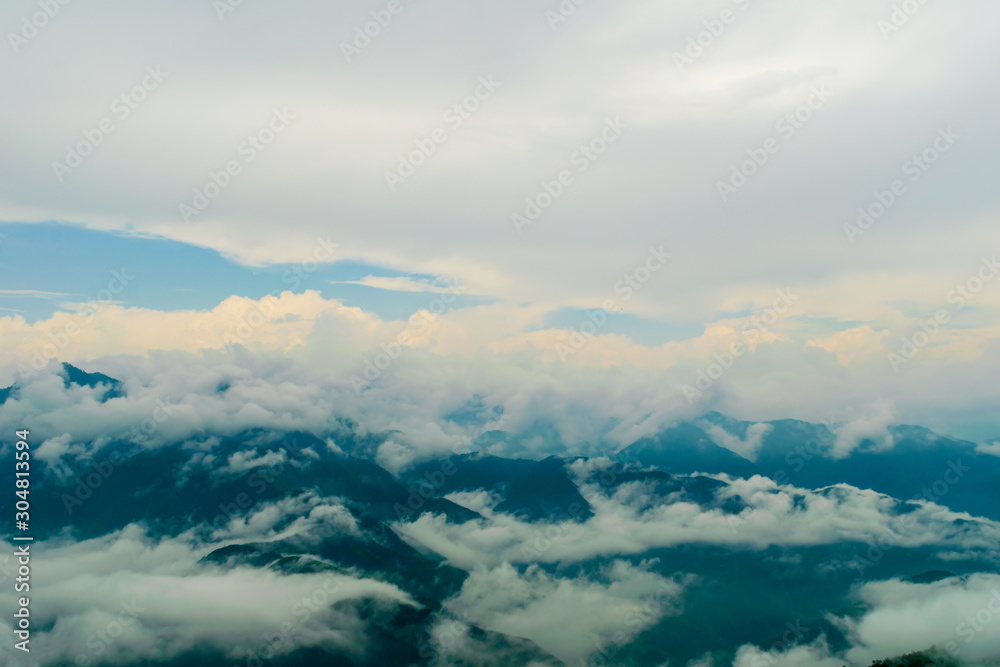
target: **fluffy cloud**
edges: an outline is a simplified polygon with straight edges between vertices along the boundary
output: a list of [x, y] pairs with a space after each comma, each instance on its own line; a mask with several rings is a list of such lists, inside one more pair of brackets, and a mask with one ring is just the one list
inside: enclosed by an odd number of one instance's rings
[[961, 579], [953, 578], [930, 584], [916, 584], [895, 580], [871, 583], [860, 589], [859, 598], [871, 609], [859, 619], [844, 619], [843, 623], [854, 645], [847, 657], [859, 662], [927, 648], [932, 645], [966, 661], [979, 661], [1000, 655], [1000, 576], [993, 574], [977, 574]]
[[867, 665], [873, 661], [933, 648], [944, 658], [959, 659], [963, 665], [992, 665], [1000, 651], [1000, 632], [995, 631], [1000, 621], [1000, 576], [993, 574], [976, 574], [960, 578], [956, 577], [929, 584], [914, 584], [897, 579], [866, 583], [856, 594], [865, 611], [857, 617], [828, 617], [846, 633], [851, 648], [835, 655], [822, 637], [811, 644], [792, 647], [778, 646], [766, 650], [750, 645], [739, 648], [734, 667], [752, 667], [756, 665], [774, 665], [793, 667], [839, 667], [845, 663]]
[[684, 581], [668, 579], [651, 572], [643, 565], [635, 566], [623, 561], [613, 561], [596, 577], [565, 578], [549, 574], [534, 564], [521, 571], [507, 563], [492, 567], [477, 567], [465, 583], [459, 596], [449, 602], [449, 607], [487, 628], [532, 640], [568, 664], [574, 664], [608, 643], [627, 644], [640, 632], [665, 616], [679, 614], [683, 606]]
[[[339, 574], [293, 575], [284, 576], [265, 570], [249, 569], [219, 570], [197, 562], [217, 545], [198, 544], [188, 536], [157, 540], [146, 535], [141, 527], [132, 525], [119, 532], [77, 544], [54, 540], [34, 546], [46, 555], [32, 562], [32, 657], [44, 664], [85, 660], [75, 664], [97, 664], [100, 660], [120, 663], [148, 659], [164, 659], [198, 648], [213, 647], [237, 661], [269, 644], [267, 637], [279, 633], [283, 638], [278, 653], [309, 646], [333, 648], [357, 654], [366, 650], [366, 625], [347, 604], [333, 608], [334, 603], [371, 598], [397, 605], [417, 605], [408, 595], [391, 585]], [[4, 622], [0, 632], [5, 638], [0, 653], [15, 662], [11, 626]], [[11, 618], [16, 602], [7, 590], [0, 598], [4, 618]], [[295, 632], [280, 630], [285, 623]]]
[[[993, 138], [996, 104], [981, 85], [997, 52], [986, 28], [998, 10], [982, 0], [948, 13], [927, 6], [899, 32], [883, 36], [876, 24], [892, 12], [855, 0], [832, 7], [750, 3], [690, 67], [678, 68], [676, 58], [716, 14], [693, 0], [662, 5], [640, 0], [579, 9], [566, 21], [553, 24], [547, 7], [510, 4], [442, 13], [437, 5], [408, 8], [350, 62], [341, 51], [371, 17], [365, 9], [308, 2], [295, 9], [241, 6], [219, 17], [209, 4], [183, 0], [169, 21], [143, 8], [99, 8], [88, 16], [64, 10], [0, 67], [0, 76], [22, 103], [2, 110], [0, 127], [21, 129], [0, 175], [0, 218], [14, 220], [75, 220], [108, 229], [160, 234], [210, 247], [248, 262], [297, 261], [317, 233], [333, 234], [343, 256], [439, 275], [449, 274], [510, 303], [590, 301], [633, 264], [637, 250], [664, 240], [689, 251], [677, 266], [685, 289], [668, 280], [637, 297], [636, 309], [698, 316], [741, 297], [746, 285], [773, 285], [791, 275], [846, 320], [918, 272], [944, 282], [918, 288], [920, 297], [936, 296], [965, 259], [996, 245], [995, 203], [986, 191], [969, 194], [959, 176], [988, 169], [990, 154], [966, 138], [854, 245], [842, 232], [878, 189], [885, 190], [907, 157], [925, 148], [943, 122], [965, 137]], [[515, 233], [509, 216], [559, 172], [609, 117], [621, 116], [628, 129], [524, 235]], [[823, 83], [833, 97], [726, 206], [720, 205], [716, 184]], [[289, 128], [189, 225], [177, 210], [265, 123], [277, 105], [297, 116]], [[118, 126], [86, 162], [60, 181], [51, 167], [105, 115]], [[448, 127], [448, 140], [393, 194], [384, 176], [438, 126]], [[159, 65], [169, 76], [126, 119], [113, 115], [111, 102], [140, 83], [147, 65]], [[442, 115], [475, 89], [481, 76], [494, 76], [502, 85], [459, 128], [447, 125]], [[65, 52], [88, 53], [96, 66], [83, 72], [58, 67]], [[11, 5], [3, 10], [3, 24], [20, 28], [28, 10]], [[926, 43], [944, 43], [946, 56], [928, 54]], [[210, 38], [187, 41], [193, 30]], [[834, 286], [837, 300], [822, 298]], [[969, 77], [950, 76], [960, 66]], [[941, 240], [942, 223], [953, 231]]]
[[[233, 297], [211, 311], [158, 311], [109, 307], [88, 322], [89, 315], [62, 313], [30, 325], [19, 318], [0, 318], [0, 385], [17, 380], [20, 368], [40, 367], [49, 353], [88, 369], [104, 371], [132, 385], [129, 400], [109, 407], [109, 415], [131, 409], [134, 424], [149, 418], [162, 400], [179, 408], [167, 423], [159, 424], [155, 438], [178, 435], [181, 421], [204, 419], [206, 429], [214, 421], [207, 408], [241, 398], [245, 406], [226, 408], [229, 425], [317, 422], [333, 410], [378, 430], [395, 429], [407, 434], [400, 451], [384, 453], [401, 464], [430, 448], [446, 452], [460, 437], [442, 417], [476, 397], [505, 409], [506, 427], [518, 431], [552, 420], [565, 445], [596, 437], [624, 444], [712, 408], [747, 419], [797, 418], [812, 421], [831, 419], [851, 425], [840, 433], [836, 453], [847, 453], [865, 437], [879, 438], [890, 421], [920, 423], [933, 416], [937, 429], [975, 439], [994, 435], [995, 370], [1000, 368], [1000, 345], [986, 345], [977, 359], [918, 358], [915, 365], [892, 374], [884, 357], [844, 367], [833, 353], [806, 344], [802, 323], [780, 322], [691, 403], [682, 390], [717, 363], [713, 356], [741, 339], [737, 326], [709, 327], [701, 337], [654, 346], [642, 346], [618, 334], [599, 334], [562, 362], [556, 349], [573, 335], [565, 328], [522, 333], [543, 315], [537, 310], [529, 317], [503, 305], [466, 308], [440, 316], [421, 310], [406, 321], [387, 321], [311, 292], [255, 300]], [[718, 430], [719, 443], [751, 456], [760, 442], [756, 431], [745, 443], [730, 439]], [[210, 396], [208, 406], [182, 404], [228, 383], [231, 388], [224, 400]], [[30, 400], [60, 404], [56, 382], [50, 388], [35, 387]], [[79, 329], [64, 349], [55, 345], [72, 321]], [[8, 404], [3, 411], [15, 414], [21, 409]], [[300, 419], [308, 408], [315, 408], [309, 420]]]
[[[584, 522], [526, 523], [508, 514], [496, 514], [461, 524], [448, 523], [443, 516], [423, 515], [414, 522], [396, 525], [399, 533], [412, 542], [430, 548], [463, 569], [474, 569], [477, 564], [526, 563], [572, 563], [600, 557], [642, 553], [653, 548], [687, 544], [712, 544], [761, 549], [771, 545], [799, 546], [853, 542], [909, 547], [931, 545], [952, 546], [972, 552], [987, 550], [1000, 538], [1000, 524], [953, 511], [925, 502], [902, 514], [900, 502], [882, 494], [841, 485], [815, 491], [780, 485], [758, 476], [748, 480], [732, 479], [717, 492], [716, 501], [738, 500], [746, 505], [740, 512], [727, 514], [720, 508], [708, 508], [677, 498], [659, 496], [646, 483], [636, 482], [621, 485], [609, 494], [597, 485], [584, 485], [581, 490], [594, 509], [594, 516]], [[483, 499], [475, 497], [470, 507], [483, 507]]]
[[843, 667], [843, 660], [832, 657], [827, 643], [822, 639], [808, 645], [798, 646], [784, 650], [780, 648], [772, 648], [766, 651], [754, 646], [744, 646], [739, 649], [733, 663], [733, 667], [760, 667], [764, 666], [773, 667]]
[[297, 496], [289, 496], [272, 503], [263, 503], [248, 513], [231, 517], [227, 525], [213, 531], [211, 537], [215, 541], [258, 542], [269, 542], [299, 535], [307, 542], [317, 542], [334, 532], [357, 537], [362, 536], [356, 517], [338, 499], [320, 498], [311, 491]]
[[705, 428], [707, 434], [718, 444], [731, 450], [749, 460], [755, 461], [765, 438], [774, 427], [765, 423], [757, 423], [749, 426], [744, 439], [729, 432], [720, 425], [713, 424]]

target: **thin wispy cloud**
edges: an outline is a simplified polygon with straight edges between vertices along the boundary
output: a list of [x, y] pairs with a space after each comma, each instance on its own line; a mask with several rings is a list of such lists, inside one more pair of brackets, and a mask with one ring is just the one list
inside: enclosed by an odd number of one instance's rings
[[0, 289], [0, 296], [27, 298], [48, 299], [60, 298], [74, 295], [70, 293], [44, 291], [42, 290], [8, 290]]

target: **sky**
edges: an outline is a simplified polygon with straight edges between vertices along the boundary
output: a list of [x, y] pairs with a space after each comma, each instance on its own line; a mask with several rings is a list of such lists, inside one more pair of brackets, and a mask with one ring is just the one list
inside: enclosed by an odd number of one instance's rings
[[388, 345], [419, 350], [422, 368], [438, 363], [437, 373], [403, 377], [472, 395], [516, 396], [499, 388], [513, 376], [559, 378], [560, 392], [587, 391], [583, 404], [600, 403], [600, 387], [617, 386], [618, 398], [644, 395], [659, 424], [715, 408], [742, 418], [918, 423], [983, 443], [1000, 437], [997, 414], [1000, 315], [997, 156], [1000, 46], [991, 34], [1000, 6], [981, 0], [951, 6], [853, 0], [812, 6], [785, 0], [577, 3], [301, 2], [290, 6], [251, 0], [67, 3], [46, 17], [39, 3], [18, 0], [0, 8], [0, 80], [8, 103], [0, 104], [0, 385], [39, 355], [110, 370], [113, 356], [230, 351], [234, 340], [255, 354], [278, 353], [349, 382]]

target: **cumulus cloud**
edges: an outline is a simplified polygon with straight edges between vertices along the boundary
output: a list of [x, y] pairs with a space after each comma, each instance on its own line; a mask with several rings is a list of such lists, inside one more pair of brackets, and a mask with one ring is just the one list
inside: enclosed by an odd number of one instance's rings
[[[476, 397], [492, 406], [504, 406], [505, 428], [518, 432], [552, 420], [564, 446], [604, 438], [623, 445], [711, 409], [755, 419], [797, 418], [816, 422], [833, 416], [843, 424], [835, 453], [850, 453], [866, 436], [885, 446], [885, 426], [892, 422], [922, 423], [931, 415], [953, 435], [964, 436], [991, 423], [997, 389], [991, 369], [1000, 368], [1000, 346], [986, 347], [980, 359], [963, 362], [932, 360], [894, 375], [881, 364], [845, 368], [830, 352], [795, 341], [794, 327], [744, 355], [698, 400], [691, 404], [682, 391], [740, 334], [709, 329], [699, 338], [653, 346], [638, 345], [617, 334], [597, 334], [577, 354], [560, 361], [556, 346], [568, 340], [569, 329], [522, 334], [542, 313], [525, 320], [503, 305], [465, 308], [439, 316], [421, 310], [407, 321], [388, 321], [309, 292], [255, 300], [233, 297], [210, 311], [157, 311], [109, 306], [88, 323], [85, 315], [62, 313], [30, 325], [17, 318], [0, 318], [0, 385], [18, 380], [21, 370], [41, 365], [49, 353], [88, 369], [104, 371], [134, 386], [128, 400], [105, 405], [109, 414], [131, 410], [132, 426], [150, 418], [161, 399], [172, 405], [206, 393], [210, 405], [220, 405], [215, 390], [229, 384], [224, 401], [242, 399], [244, 407], [230, 410], [229, 424], [293, 423], [310, 405], [372, 426], [373, 430], [400, 430], [408, 440], [384, 451], [385, 462], [395, 469], [433, 449], [444, 453], [463, 435], [442, 417]], [[182, 404], [169, 422], [157, 424], [153, 440], [179, 435], [181, 420], [194, 420], [207, 408]], [[715, 430], [719, 443], [750, 455], [759, 446], [756, 431], [742, 444]], [[281, 396], [268, 397], [267, 383], [285, 383], [280, 393], [299, 396], [301, 407], [287, 407]], [[61, 336], [72, 321], [80, 330], [65, 349], [56, 349], [49, 336]], [[57, 381], [46, 392], [37, 387], [32, 401], [59, 401]], [[16, 414], [26, 408], [8, 403], [1, 412]], [[943, 385], [952, 391], [924, 393], [921, 388]], [[399, 347], [390, 361], [381, 346]], [[312, 391], [321, 391], [337, 400], [324, 401]]]

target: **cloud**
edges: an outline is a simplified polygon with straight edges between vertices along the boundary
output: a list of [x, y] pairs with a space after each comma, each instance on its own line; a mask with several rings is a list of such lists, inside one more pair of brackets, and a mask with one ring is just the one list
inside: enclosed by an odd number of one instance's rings
[[[396, 529], [406, 540], [439, 553], [452, 564], [470, 571], [480, 564], [496, 567], [502, 563], [574, 563], [596, 558], [641, 554], [651, 549], [687, 544], [701, 544], [760, 549], [773, 545], [804, 546], [856, 542], [862, 545], [872, 542], [907, 548], [923, 546], [953, 547], [971, 554], [990, 550], [993, 542], [1000, 538], [1000, 523], [952, 511], [925, 501], [904, 509], [901, 502], [881, 494], [842, 484], [814, 491], [779, 485], [768, 479], [756, 476], [749, 480], [731, 479], [717, 491], [713, 506], [701, 506], [683, 498], [658, 495], [650, 485], [638, 481], [621, 485], [609, 494], [594, 483], [581, 488], [595, 515], [584, 522], [562, 521], [527, 523], [509, 514], [497, 514], [459, 524], [449, 523], [444, 517], [425, 514], [412, 522], [396, 525]], [[728, 502], [742, 503], [743, 510], [726, 514], [720, 507]], [[858, 560], [863, 559], [866, 546], [859, 546]]]
[[256, 451], [251, 451], [243, 450], [232, 454], [229, 458], [226, 465], [217, 469], [220, 474], [238, 474], [257, 467], [268, 467], [283, 463], [287, 461], [287, 454], [283, 448], [277, 452], [269, 451], [265, 454], [256, 457]]
[[350, 281], [332, 281], [332, 284], [348, 284], [359, 285], [386, 290], [416, 293], [436, 293], [441, 294], [459, 290], [458, 288], [440, 285], [426, 279], [416, 280], [412, 278], [403, 276], [393, 277], [373, 276], [369, 275], [360, 280]]
[[[883, 220], [852, 247], [842, 232], [877, 188], [885, 189], [906, 157], [925, 148], [941, 123], [952, 123], [963, 136], [992, 136], [993, 102], [979, 84], [996, 49], [983, 29], [997, 8], [980, 0], [945, 18], [929, 6], [921, 10], [941, 20], [914, 20], [887, 44], [875, 26], [882, 13], [861, 1], [802, 9], [789, 2], [749, 7], [689, 70], [679, 71], [674, 60], [711, 16], [693, 0], [660, 7], [639, 0], [580, 10], [553, 31], [544, 10], [531, 6], [471, 7], [443, 18], [432, 7], [406, 11], [351, 63], [338, 52], [371, 16], [354, 8], [309, 2], [299, 10], [242, 7], [221, 21], [210, 6], [184, 0], [170, 22], [159, 21], [140, 7], [122, 14], [107, 8], [87, 17], [64, 11], [2, 67], [0, 74], [25, 105], [4, 110], [0, 127], [28, 129], [12, 147], [11, 165], [36, 164], [38, 169], [5, 168], [0, 217], [12, 220], [67, 220], [196, 242], [249, 262], [296, 261], [317, 232], [333, 233], [344, 256], [431, 274], [449, 273], [508, 302], [581, 300], [603, 288], [609, 276], [593, 266], [629, 267], [635, 250], [666, 235], [678, 246], [695, 250], [680, 268], [685, 295], [664, 284], [639, 299], [660, 312], [706, 310], [736, 294], [745, 282], [772, 282], [789, 273], [820, 290], [839, 280], [855, 280], [859, 287], [825, 307], [864, 309], [868, 294], [918, 268], [945, 275], [969, 251], [995, 246], [994, 203], [988, 196], [968, 197], [955, 178], [940, 177], [934, 200], [952, 206], [918, 206], [930, 191], [922, 181], [889, 214], [909, 220], [904, 236]], [[630, 128], [544, 214], [528, 235], [517, 235], [509, 219], [610, 117], [621, 116]], [[715, 188], [775, 124], [825, 82], [835, 97], [725, 207]], [[177, 208], [236, 152], [241, 141], [265, 124], [275, 106], [287, 106], [297, 118], [196, 220], [184, 225]], [[387, 189], [384, 175], [440, 125], [449, 137], [395, 194]], [[51, 168], [106, 115], [119, 129], [61, 183]], [[139, 84], [147, 65], [161, 65], [169, 77], [124, 120], [110, 112], [112, 101]], [[503, 85], [456, 129], [442, 116], [489, 74]], [[988, 156], [962, 142], [935, 174], [976, 173], [989, 164]], [[97, 66], [83, 75], [52, 67], [67, 52], [89, 52]], [[120, 43], [133, 57], [127, 61], [89, 46], [94, 43]], [[218, 37], [177, 47], [193, 25]], [[946, 60], [935, 60], [920, 46], [931, 41], [948, 45]], [[970, 77], [957, 79], [947, 73], [976, 55]], [[12, 6], [3, 13], [6, 25], [21, 26], [23, 11]], [[937, 231], [945, 218], [955, 231], [942, 248]], [[263, 32], [275, 39], [264, 52], [251, 36]], [[392, 66], [404, 58], [413, 64], [417, 78]], [[130, 169], [153, 153], [161, 158], [145, 170]], [[661, 202], [670, 200], [674, 217], [665, 225]], [[722, 241], [711, 230], [724, 223], [730, 231]], [[864, 275], [878, 273], [878, 285], [862, 285]], [[868, 114], [873, 97], [881, 101], [880, 114]], [[290, 73], [307, 85], [288, 87]], [[440, 50], [454, 56], [441, 68]]]
[[262, 503], [246, 514], [238, 514], [231, 517], [227, 525], [212, 531], [211, 538], [219, 542], [271, 542], [298, 536], [307, 542], [316, 543], [333, 534], [348, 535], [361, 538], [362, 534], [357, 518], [340, 499], [321, 498], [311, 491], [299, 495], [286, 497], [274, 502]]
[[960, 660], [962, 665], [988, 665], [1000, 652], [1000, 634], [995, 630], [1000, 622], [1000, 575], [982, 573], [960, 577], [954, 577], [930, 584], [914, 584], [897, 579], [865, 583], [855, 594], [865, 610], [859, 615], [840, 617], [831, 615], [827, 617], [844, 631], [850, 644], [848, 649], [834, 653], [822, 637], [811, 644], [789, 648], [785, 646], [772, 647], [766, 651], [751, 645], [741, 646], [733, 667], [749, 667], [763, 664], [793, 667], [839, 667], [845, 663], [862, 664], [934, 648], [939, 658]]
[[36, 298], [47, 299], [61, 297], [71, 296], [71, 294], [65, 293], [36, 290], [0, 290], [0, 295], [9, 296], [13, 296], [31, 298]]
[[574, 664], [609, 642], [624, 644], [665, 616], [679, 614], [682, 608], [685, 583], [650, 572], [645, 564], [637, 566], [618, 560], [608, 563], [597, 577], [580, 576], [573, 578], [551, 575], [534, 564], [521, 571], [506, 563], [491, 568], [479, 567], [472, 571], [458, 596], [446, 604], [453, 610], [458, 610], [485, 628], [532, 640], [567, 664]]
[[984, 443], [979, 444], [977, 448], [978, 452], [984, 453], [1000, 457], [1000, 441], [998, 441], [990, 444]]
[[783, 651], [778, 649], [763, 650], [755, 646], [748, 645], [740, 647], [733, 663], [733, 667], [757, 667], [761, 665], [766, 665], [776, 667], [843, 667], [843, 660], [838, 659], [831, 656], [829, 647], [825, 640], [821, 639], [809, 645], [797, 646]]
[[[355, 412], [387, 411], [377, 420], [391, 422], [390, 400], [421, 448], [449, 437], [444, 424], [426, 425], [426, 411], [440, 415], [441, 401], [455, 407], [479, 394], [504, 402], [511, 423], [517, 431], [535, 422], [556, 419], [568, 440], [580, 442], [595, 433], [625, 443], [710, 409], [762, 419], [796, 418], [815, 422], [832, 416], [849, 425], [841, 431], [838, 455], [848, 452], [867, 436], [884, 443], [883, 427], [892, 421], [920, 423], [930, 414], [954, 436], [977, 439], [994, 434], [995, 412], [989, 407], [999, 391], [990, 374], [1000, 369], [1000, 345], [986, 346], [978, 359], [962, 361], [927, 359], [927, 363], [893, 375], [884, 364], [841, 366], [833, 353], [796, 342], [792, 321], [779, 322], [771, 338], [736, 360], [699, 402], [689, 403], [682, 390], [740, 335], [731, 327], [709, 328], [700, 338], [643, 347], [616, 333], [589, 338], [577, 354], [560, 361], [556, 346], [571, 341], [572, 331], [559, 329], [522, 333], [545, 315], [542, 309], [527, 314], [504, 304], [463, 308], [439, 316], [421, 310], [406, 321], [387, 321], [313, 292], [286, 294], [255, 300], [233, 296], [209, 311], [159, 311], [109, 306], [94, 314], [61, 312], [30, 325], [20, 318], [0, 318], [0, 385], [14, 381], [20, 370], [41, 367], [49, 356], [126, 378], [144, 365], [144, 357], [188, 359], [187, 364], [246, 369], [248, 359], [282, 359], [290, 366], [282, 380], [299, 385], [311, 383], [345, 393], [342, 403]], [[571, 419], [559, 411], [583, 404], [588, 406]], [[944, 395], [929, 389], [942, 381], [955, 389]], [[538, 400], [556, 402], [557, 410], [537, 409]], [[755, 441], [729, 444], [749, 453]], [[239, 420], [251, 420], [256, 407], [248, 406]], [[229, 371], [212, 370], [201, 375], [223, 375]]]
[[846, 618], [842, 621], [854, 645], [847, 655], [853, 660], [861, 662], [928, 648], [932, 645], [966, 661], [979, 661], [1000, 655], [1000, 576], [993, 574], [975, 574], [960, 578], [953, 578], [930, 584], [913, 584], [896, 579], [866, 584], [859, 592], [859, 598], [871, 609], [857, 620]]
[[[994, 282], [928, 345], [905, 373], [888, 374], [885, 356], [947, 302], [949, 293], [1000, 241], [995, 200], [987, 194], [969, 195], [963, 183], [993, 164], [978, 138], [996, 137], [996, 104], [984, 85], [999, 48], [986, 28], [999, 9], [987, 0], [973, 0], [948, 15], [930, 6], [887, 42], [875, 26], [889, 16], [863, 0], [804, 8], [788, 0], [764, 7], [752, 2], [689, 70], [679, 71], [675, 59], [711, 17], [693, 0], [661, 6], [640, 0], [583, 8], [554, 30], [544, 9], [522, 4], [468, 8], [444, 16], [430, 5], [402, 13], [357, 59], [328, 58], [372, 17], [354, 8], [310, 0], [296, 9], [243, 6], [222, 20], [202, 2], [178, 0], [170, 22], [144, 8], [62, 12], [0, 68], [0, 80], [25, 104], [0, 110], [0, 128], [12, 135], [8, 163], [0, 169], [0, 219], [25, 223], [54, 220], [193, 244], [255, 266], [302, 260], [319, 235], [337, 245], [337, 257], [416, 275], [448, 276], [496, 304], [443, 318], [432, 349], [465, 354], [486, 350], [551, 361], [573, 331], [538, 329], [546, 314], [565, 308], [598, 308], [655, 245], [672, 248], [670, 266], [635, 292], [626, 307], [666, 340], [676, 322], [704, 324], [706, 335], [647, 347], [623, 333], [600, 332], [572, 363], [662, 369], [686, 366], [690, 377], [741, 335], [733, 325], [770, 303], [777, 288], [800, 292], [794, 314], [769, 329], [710, 394], [755, 416], [805, 417], [821, 405], [855, 409], [881, 396], [893, 401], [902, 417], [947, 409], [960, 429], [960, 406], [986, 416], [997, 397], [996, 311], [1000, 298]], [[236, 299], [221, 310], [160, 313], [109, 305], [61, 356], [88, 360], [110, 354], [216, 347], [260, 306]], [[302, 295], [286, 298], [246, 345], [260, 349], [365, 350], [364, 341], [389, 342], [397, 332], [343, 306]], [[270, 117], [284, 106], [297, 118], [189, 225], [178, 212]], [[822, 86], [833, 96], [725, 205], [717, 190], [784, 118]], [[31, 327], [16, 316], [0, 320], [5, 364], [29, 358], [71, 319]], [[525, 234], [517, 234], [509, 218], [567, 167], [575, 179]], [[842, 231], [898, 177], [909, 191], [854, 245]], [[918, 182], [901, 173], [902, 164], [933, 142], [941, 126], [965, 136]], [[442, 125], [448, 136], [398, 191], [390, 193], [384, 178]], [[619, 117], [628, 126], [618, 141], [580, 172], [571, 160], [607, 121]], [[117, 128], [63, 181], [52, 171], [106, 116]], [[142, 82], [148, 65], [166, 70], [168, 78], [126, 118], [116, 118], [110, 106]], [[445, 115], [480, 86], [480, 77], [495, 77], [502, 86], [456, 128]], [[365, 277], [360, 284], [403, 291], [431, 290], [420, 279]], [[87, 53], [96, 66], [83, 73], [59, 67], [66, 53]], [[1, 10], [8, 26], [29, 18], [13, 5]], [[193, 25], [217, 38], [187, 43]], [[945, 60], [927, 53], [925, 43], [944, 44]], [[314, 345], [305, 342], [318, 319], [326, 321]], [[93, 44], [115, 44], [124, 52], [95, 50]], [[274, 38], [261, 52], [258, 34]], [[405, 60], [419, 76], [395, 67]]]
[[876, 446], [885, 449], [891, 448], [894, 439], [887, 428], [895, 422], [895, 416], [893, 407], [883, 400], [875, 405], [872, 413], [865, 417], [860, 417], [840, 426], [836, 430], [836, 439], [830, 452], [831, 458], [840, 459], [849, 456], [864, 440], [869, 439], [874, 441]]
[[885, 354], [884, 339], [891, 334], [888, 330], [876, 331], [866, 324], [865, 326], [838, 332], [822, 340], [811, 340], [807, 342], [807, 346], [815, 346], [835, 353], [839, 364], [847, 366], [861, 358], [866, 358], [878, 361], [882, 360]]
[[[410, 596], [391, 585], [341, 574], [281, 575], [262, 569], [220, 570], [197, 563], [216, 545], [196, 543], [188, 534], [172, 539], [154, 539], [134, 524], [118, 532], [96, 539], [75, 543], [56, 540], [35, 546], [46, 555], [33, 561], [31, 617], [35, 628], [31, 656], [42, 664], [73, 663], [81, 656], [95, 664], [101, 661], [122, 663], [140, 660], [164, 660], [192, 650], [216, 649], [235, 661], [261, 649], [286, 622], [295, 631], [283, 634], [278, 653], [311, 646], [337, 649], [356, 654], [364, 653], [368, 641], [365, 622], [351, 609], [350, 601], [373, 598], [395, 605], [418, 605]], [[8, 661], [17, 661], [10, 624], [3, 621], [0, 631], [6, 637], [0, 652]], [[7, 592], [0, 599], [5, 619], [13, 615], [15, 600]]]
[[763, 440], [773, 429], [772, 425], [764, 423], [756, 423], [747, 427], [746, 437], [742, 438], [725, 430], [721, 425], [713, 424], [704, 429], [714, 442], [730, 450], [751, 461], [755, 461], [763, 444]]

